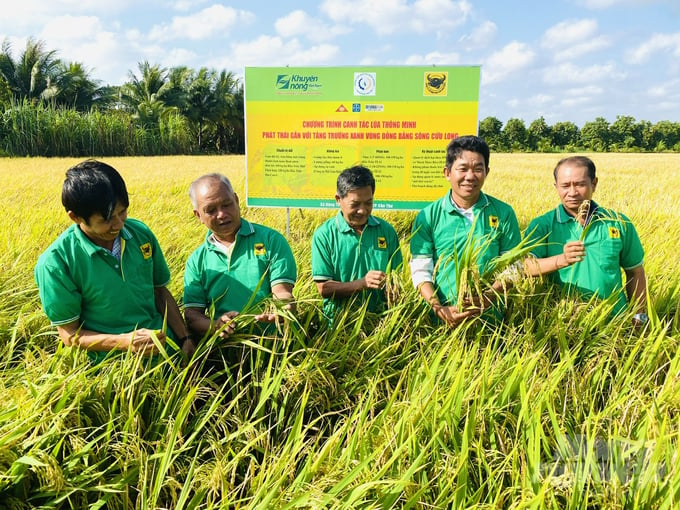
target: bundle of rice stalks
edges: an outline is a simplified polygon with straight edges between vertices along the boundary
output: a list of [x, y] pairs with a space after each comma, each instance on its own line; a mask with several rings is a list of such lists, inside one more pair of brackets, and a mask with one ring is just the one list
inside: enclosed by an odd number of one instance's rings
[[581, 225], [585, 227], [588, 221], [591, 207], [591, 200], [584, 200], [578, 207], [576, 219]]

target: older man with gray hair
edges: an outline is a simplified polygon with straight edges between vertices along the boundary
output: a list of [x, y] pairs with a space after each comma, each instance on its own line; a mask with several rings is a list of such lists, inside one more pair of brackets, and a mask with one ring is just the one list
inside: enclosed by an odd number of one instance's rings
[[[189, 193], [195, 217], [209, 229], [203, 244], [193, 252], [187, 261], [184, 280], [184, 295], [185, 317], [189, 327], [195, 336], [199, 337], [219, 331], [222, 337], [227, 337], [236, 331], [233, 320], [250, 303], [256, 311], [255, 319], [265, 323], [275, 322], [278, 314], [269, 312], [261, 305], [270, 297], [283, 302], [283, 306], [289, 309], [294, 308], [292, 291], [297, 277], [296, 263], [289, 245], [283, 235], [269, 227], [249, 222], [241, 217], [238, 197], [227, 177], [216, 172], [199, 177], [190, 185]], [[214, 317], [210, 312], [214, 306]]]

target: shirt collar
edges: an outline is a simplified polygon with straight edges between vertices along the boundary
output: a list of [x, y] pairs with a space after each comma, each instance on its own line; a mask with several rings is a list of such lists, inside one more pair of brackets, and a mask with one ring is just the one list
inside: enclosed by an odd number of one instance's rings
[[[557, 208], [557, 221], [562, 224], [566, 223], [570, 221], [576, 221], [576, 218], [570, 215], [561, 203]], [[589, 215], [591, 218], [596, 215], [599, 215], [600, 211], [600, 207], [595, 201], [591, 200], [591, 209]]]
[[[78, 224], [73, 224], [72, 228], [75, 230], [75, 234], [86, 253], [91, 256], [102, 250], [110, 253], [112, 252], [96, 244], [90, 239], [85, 234], [81, 229]], [[128, 240], [132, 237], [130, 230], [126, 228], [125, 223], [118, 236], [123, 239]]]
[[[335, 218], [336, 226], [340, 232], [345, 233], [355, 230], [347, 223], [341, 211], [339, 211]], [[366, 226], [369, 227], [373, 227], [379, 225], [379, 223], [377, 219], [371, 215], [369, 215]]]
[[[442, 200], [442, 206], [446, 213], [455, 213], [460, 215], [458, 208], [454, 205], [451, 196], [451, 192], [449, 191]], [[474, 211], [480, 210], [484, 208], [489, 205], [489, 201], [487, 196], [482, 192], [480, 190], [480, 195], [478, 200], [473, 205], [471, 209]]]
[[[241, 225], [239, 229], [236, 234], [237, 237], [242, 237], [249, 236], [255, 233], [254, 228], [251, 223], [244, 219], [240, 217]], [[211, 245], [210, 240], [213, 234], [213, 233], [210, 229], [206, 235], [205, 240]]]

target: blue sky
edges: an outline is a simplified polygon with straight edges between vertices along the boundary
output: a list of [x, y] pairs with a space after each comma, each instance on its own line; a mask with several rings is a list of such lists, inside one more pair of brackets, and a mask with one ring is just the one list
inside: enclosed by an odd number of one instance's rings
[[504, 122], [513, 117], [523, 119], [527, 124], [542, 115], [549, 124], [569, 120], [580, 126], [600, 115], [612, 123], [619, 114], [653, 122], [666, 119], [680, 122], [680, 2], [676, 0], [480, 0], [349, 0], [297, 1], [131, 0], [19, 0], [3, 7], [0, 19], [0, 39], [9, 41], [16, 57], [29, 36], [45, 41], [48, 49], [57, 49], [64, 60], [82, 62], [96, 78], [107, 84], [123, 84], [130, 71], [137, 72], [137, 63], [145, 60], [168, 67], [180, 65], [226, 69], [241, 77], [245, 66], [446, 65], [482, 65], [479, 117], [495, 116]]

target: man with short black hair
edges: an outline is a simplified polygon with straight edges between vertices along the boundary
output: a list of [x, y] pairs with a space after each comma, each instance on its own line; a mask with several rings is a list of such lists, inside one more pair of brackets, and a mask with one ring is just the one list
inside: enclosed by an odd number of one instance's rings
[[418, 213], [413, 226], [410, 246], [412, 257], [410, 264], [413, 284], [431, 307], [434, 315], [450, 326], [456, 326], [492, 307], [484, 316], [494, 321], [500, 319], [501, 311], [498, 297], [503, 291], [505, 283], [495, 280], [482, 296], [474, 296], [475, 302], [466, 303], [459, 310], [457, 271], [464, 263], [462, 259], [466, 252], [475, 252], [474, 269], [480, 273], [493, 264], [494, 259], [516, 247], [522, 240], [516, 216], [510, 205], [481, 191], [489, 172], [490, 149], [484, 139], [471, 135], [453, 138], [447, 146], [446, 161], [443, 171], [444, 176], [449, 183], [450, 189], [444, 197], [432, 203]]
[[[532, 250], [532, 256], [525, 261], [526, 270], [531, 275], [547, 275], [548, 280], [566, 289], [575, 289], [584, 297], [596, 296], [603, 299], [618, 293], [613, 313], [618, 313], [625, 309], [628, 300], [636, 311], [634, 322], [638, 326], [647, 322], [646, 307], [646, 278], [643, 265], [644, 251], [634, 225], [625, 215], [602, 207], [591, 199], [598, 183], [595, 164], [590, 158], [583, 156], [572, 156], [560, 160], [553, 171], [555, 187], [561, 202], [558, 207], [532, 220], [526, 231], [529, 239], [542, 243]], [[626, 276], [625, 291], [621, 275], [622, 267]]]
[[350, 301], [353, 296], [361, 296], [360, 304], [368, 299], [367, 310], [375, 312], [383, 310], [386, 305], [385, 285], [388, 272], [402, 266], [402, 255], [398, 237], [393, 227], [386, 221], [372, 215], [375, 180], [370, 170], [362, 166], [354, 166], [343, 171], [337, 178], [336, 201], [340, 208], [338, 214], [324, 222], [313, 234], [312, 247], [312, 276], [324, 301], [324, 314], [331, 319], [337, 308]]
[[[129, 200], [124, 180], [113, 167], [97, 160], [87, 160], [67, 170], [62, 190], [62, 203], [73, 223], [39, 258], [35, 270], [35, 276], [44, 310], [65, 345], [74, 345], [86, 349], [93, 362], [100, 362], [109, 352], [130, 350], [145, 355], [156, 354], [158, 350], [153, 337], [164, 345], [167, 334], [180, 343], [185, 354], [191, 355], [194, 348], [176, 301], [166, 286], [170, 280], [170, 272], [155, 236], [143, 222], [126, 217]], [[170, 331], [160, 332], [166, 315]]]

